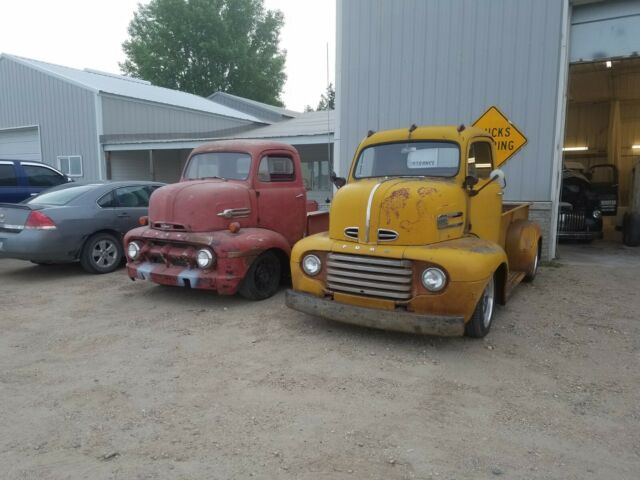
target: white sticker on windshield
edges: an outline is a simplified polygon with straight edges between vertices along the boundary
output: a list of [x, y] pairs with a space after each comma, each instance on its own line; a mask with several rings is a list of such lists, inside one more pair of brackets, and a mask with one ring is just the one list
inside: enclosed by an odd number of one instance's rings
[[424, 149], [409, 151], [407, 158], [407, 168], [412, 169], [416, 169], [433, 168], [438, 166], [438, 149], [434, 148], [428, 148]]

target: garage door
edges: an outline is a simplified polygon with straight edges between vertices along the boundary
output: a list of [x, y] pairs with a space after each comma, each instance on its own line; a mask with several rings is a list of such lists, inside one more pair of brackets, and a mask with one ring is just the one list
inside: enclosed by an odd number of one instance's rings
[[125, 151], [121, 152], [112, 152], [110, 158], [110, 179], [116, 181], [147, 180], [151, 180], [150, 164], [149, 159], [149, 155], [147, 151]]
[[637, 56], [640, 43], [640, 3], [636, 0], [614, 0], [589, 3], [582, 5], [576, 0], [572, 11], [570, 43], [570, 63], [588, 62], [610, 58]]
[[0, 130], [0, 158], [5, 159], [9, 159], [35, 161], [41, 161], [40, 142], [39, 133], [37, 128], [22, 128], [20, 129], [8, 129]]

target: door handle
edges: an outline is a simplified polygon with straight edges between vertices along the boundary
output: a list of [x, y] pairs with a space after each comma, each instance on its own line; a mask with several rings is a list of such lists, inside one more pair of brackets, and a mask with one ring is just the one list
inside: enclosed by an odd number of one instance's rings
[[301, 193], [297, 195], [296, 194], [295, 198], [303, 198], [304, 194], [302, 193]]
[[117, 217], [129, 217], [131, 216], [127, 213], [119, 213], [118, 212]]
[[504, 192], [501, 191], [497, 193], [497, 195], [502, 196], [504, 195]]

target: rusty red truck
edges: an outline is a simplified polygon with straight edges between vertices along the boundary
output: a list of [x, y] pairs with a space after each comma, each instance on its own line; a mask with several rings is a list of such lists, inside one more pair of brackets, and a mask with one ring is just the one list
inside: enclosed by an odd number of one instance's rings
[[290, 145], [263, 141], [234, 140], [208, 143], [193, 150], [186, 163], [180, 182], [157, 189], [150, 199], [148, 217], [140, 220], [146, 225], [127, 232], [124, 241], [127, 258], [127, 273], [132, 280], [141, 279], [160, 284], [210, 290], [226, 295], [240, 294], [245, 298], [256, 300], [268, 298], [276, 292], [283, 278], [289, 275], [289, 257], [292, 246], [305, 235], [328, 229], [328, 212], [318, 212], [316, 202], [307, 202], [298, 151]]

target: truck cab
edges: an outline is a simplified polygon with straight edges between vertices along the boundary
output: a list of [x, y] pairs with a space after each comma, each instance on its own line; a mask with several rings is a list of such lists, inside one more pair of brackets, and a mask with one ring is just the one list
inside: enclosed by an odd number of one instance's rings
[[541, 249], [540, 227], [528, 220], [528, 204], [503, 204], [501, 172], [492, 136], [477, 127], [412, 127], [408, 129], [394, 130], [370, 134], [357, 148], [345, 186], [339, 189], [332, 204], [329, 231], [306, 238], [297, 243], [291, 255], [293, 289], [287, 292], [286, 303], [292, 308], [314, 315], [370, 327], [425, 334], [485, 336], [491, 327], [495, 303], [505, 303], [511, 290], [523, 279], [532, 280], [536, 273]]
[[260, 141], [224, 141], [206, 144], [193, 150], [187, 161], [180, 182], [160, 188], [151, 196], [148, 219], [141, 220], [147, 225], [131, 231], [124, 237], [128, 260], [127, 271], [131, 280], [142, 279], [161, 284], [211, 290], [228, 295], [238, 292], [246, 298], [257, 300], [267, 298], [276, 292], [283, 275], [288, 274], [288, 261], [292, 246], [305, 235], [307, 228], [307, 210], [315, 210], [318, 205], [307, 204], [298, 152], [291, 145]]

